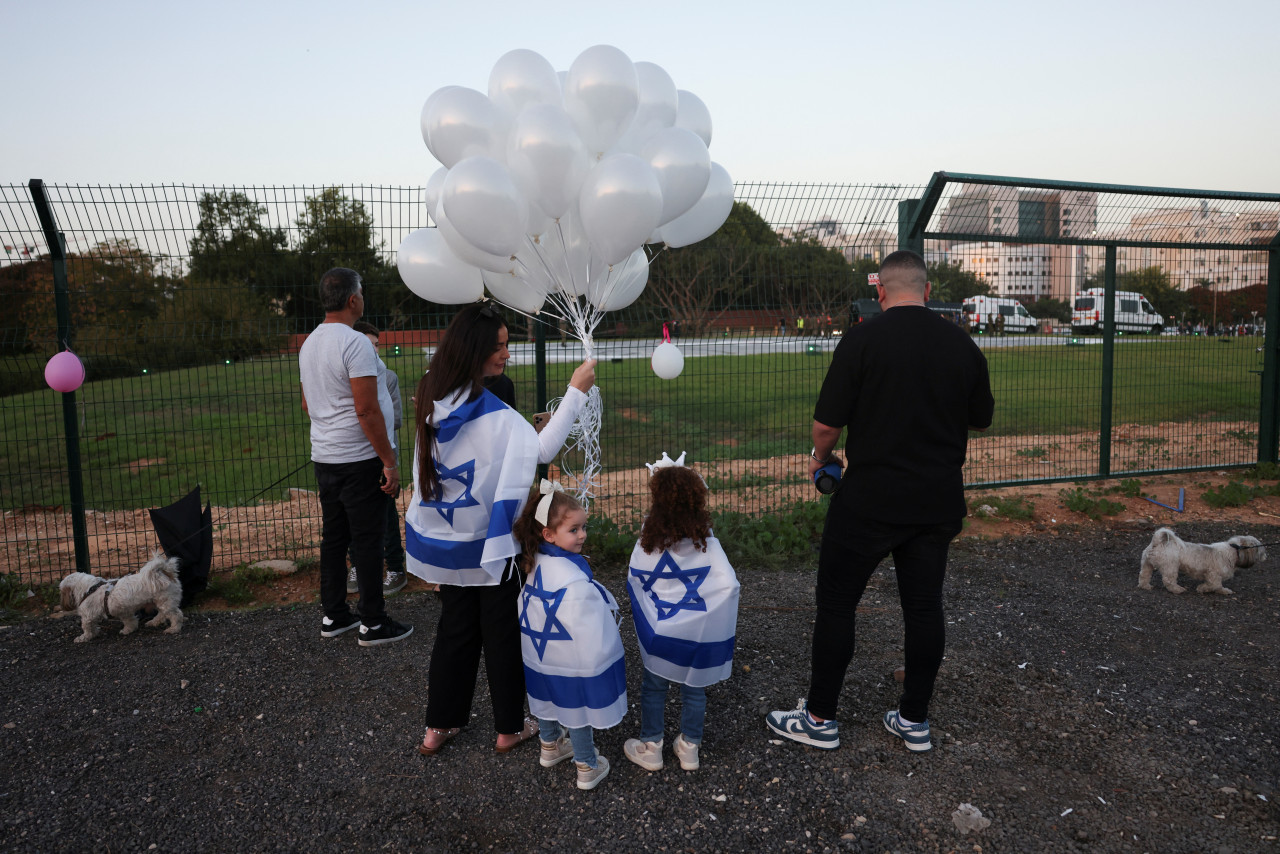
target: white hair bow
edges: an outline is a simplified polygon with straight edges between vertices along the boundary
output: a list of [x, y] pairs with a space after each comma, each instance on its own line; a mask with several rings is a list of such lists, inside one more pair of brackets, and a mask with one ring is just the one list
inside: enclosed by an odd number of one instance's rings
[[657, 469], [669, 467], [685, 467], [686, 452], [682, 452], [676, 460], [672, 460], [664, 450], [661, 458], [653, 463], [645, 463], [651, 476], [655, 474]]
[[554, 493], [559, 492], [564, 492], [564, 488], [560, 483], [550, 481], [544, 478], [540, 481], [539, 490], [541, 496], [535, 509], [534, 518], [544, 527], [548, 525], [548, 516]]

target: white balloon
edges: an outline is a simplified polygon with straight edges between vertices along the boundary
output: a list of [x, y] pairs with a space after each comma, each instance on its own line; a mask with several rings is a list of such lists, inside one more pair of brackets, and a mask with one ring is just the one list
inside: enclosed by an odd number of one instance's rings
[[[581, 296], [586, 294], [591, 273], [591, 249], [581, 223], [580, 215], [575, 204], [569, 212], [550, 228], [540, 239], [539, 246], [541, 258], [545, 260], [555, 289], [569, 296]], [[536, 265], [539, 270], [543, 269], [539, 261], [531, 257], [530, 266]]]
[[440, 167], [430, 177], [423, 191], [423, 203], [428, 214], [434, 218], [438, 205], [440, 194], [449, 170], [445, 167]]
[[711, 173], [711, 161], [706, 146], [697, 135], [688, 129], [671, 127], [654, 132], [640, 154], [654, 170], [662, 190], [663, 206], [660, 223], [667, 223], [691, 209], [705, 192]]
[[579, 197], [579, 207], [583, 229], [594, 253], [607, 263], [615, 264], [624, 260], [649, 237], [657, 226], [662, 212], [662, 191], [656, 175], [648, 163], [635, 155], [617, 154], [604, 159], [586, 176]]
[[710, 113], [704, 102], [697, 96], [686, 90], [678, 90], [678, 107], [675, 126], [685, 128], [692, 131], [700, 137], [705, 145], [709, 147], [712, 136], [712, 123]]
[[554, 69], [548, 61], [535, 51], [524, 49], [515, 49], [501, 56], [491, 70], [488, 85], [488, 96], [497, 108], [513, 116], [531, 104], [561, 104], [560, 82]]
[[602, 273], [594, 276], [588, 288], [587, 298], [595, 307], [602, 311], [614, 311], [630, 305], [639, 297], [647, 283], [649, 271], [648, 258], [643, 249], [639, 247], [625, 262], [604, 269]]
[[523, 277], [518, 277], [513, 273], [498, 273], [487, 271], [483, 273], [483, 282], [495, 300], [519, 311], [529, 314], [537, 314], [545, 303], [546, 291], [536, 282]]
[[598, 45], [587, 49], [573, 61], [564, 84], [564, 105], [589, 153], [598, 156], [607, 150], [629, 126], [635, 114], [639, 100], [637, 74], [633, 63], [620, 49], [607, 45]]
[[425, 102], [421, 117], [421, 127], [424, 139], [430, 151], [445, 167], [450, 168], [465, 158], [478, 155], [489, 155], [505, 143], [506, 123], [501, 113], [485, 95], [475, 90], [458, 86], [448, 86], [436, 91]]
[[633, 121], [614, 147], [619, 151], [639, 154], [652, 135], [659, 130], [672, 127], [676, 122], [678, 107], [678, 91], [674, 82], [664, 69], [653, 63], [640, 61], [635, 63], [638, 82], [638, 105]]
[[411, 291], [421, 298], [433, 302], [447, 304], [459, 304], [477, 301], [483, 294], [483, 284], [480, 271], [457, 258], [447, 245], [438, 229], [424, 228], [411, 232], [400, 244], [397, 256], [397, 267], [402, 278]]
[[498, 255], [512, 255], [524, 244], [527, 227], [527, 205], [506, 168], [491, 157], [473, 156], [460, 161], [450, 169], [441, 193], [441, 206], [460, 235], [473, 245], [486, 252]]
[[711, 164], [711, 175], [702, 197], [689, 211], [661, 227], [660, 233], [664, 242], [674, 248], [686, 246], [709, 237], [725, 222], [732, 208], [733, 200], [733, 183], [726, 170], [716, 162]]
[[651, 358], [651, 366], [655, 374], [660, 378], [668, 380], [678, 377], [683, 370], [684, 358], [680, 350], [672, 343], [666, 342], [656, 347]]
[[460, 234], [443, 209], [443, 205], [438, 203], [433, 218], [451, 250], [463, 261], [484, 270], [489, 270], [504, 273], [510, 272], [514, 266], [511, 254], [501, 255], [486, 252], [473, 245]]
[[507, 162], [513, 178], [520, 189], [531, 202], [552, 218], [561, 217], [576, 199], [583, 180], [590, 167], [587, 152], [565, 110], [551, 105], [534, 105], [522, 111], [516, 120], [508, 141]]

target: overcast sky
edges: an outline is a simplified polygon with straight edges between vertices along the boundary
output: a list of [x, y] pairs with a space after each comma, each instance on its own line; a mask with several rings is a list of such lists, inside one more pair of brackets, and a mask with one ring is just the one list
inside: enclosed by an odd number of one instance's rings
[[492, 62], [513, 47], [535, 49], [561, 70], [591, 44], [612, 43], [634, 59], [655, 62], [708, 105], [715, 125], [710, 153], [737, 181], [880, 182], [924, 183], [933, 170], [1222, 190], [1280, 192], [1280, 4], [1274, 0], [1198, 2], [951, 3], [947, 2], [698, 2], [408, 2], [311, 0], [305, 2], [87, 2], [16, 0], [6, 4], [0, 68], [7, 99], [0, 135], [0, 183], [24, 183], [35, 176], [52, 183], [361, 184], [420, 186], [437, 167], [418, 132], [421, 103], [437, 88], [455, 83], [485, 91]]

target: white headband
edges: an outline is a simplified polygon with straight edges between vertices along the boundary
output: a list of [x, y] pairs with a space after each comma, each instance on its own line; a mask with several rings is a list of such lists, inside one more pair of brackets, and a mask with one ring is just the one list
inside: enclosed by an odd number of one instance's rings
[[539, 490], [542, 496], [537, 503], [534, 515], [535, 520], [545, 527], [548, 523], [548, 516], [552, 501], [555, 492], [564, 492], [562, 485], [557, 482], [552, 482], [544, 478], [540, 481]]

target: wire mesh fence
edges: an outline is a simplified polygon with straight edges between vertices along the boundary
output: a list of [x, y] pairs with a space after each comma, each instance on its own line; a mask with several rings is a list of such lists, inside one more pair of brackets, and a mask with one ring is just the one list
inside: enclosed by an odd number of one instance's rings
[[[214, 186], [46, 186], [51, 210], [65, 238], [69, 325], [60, 335], [50, 252], [26, 186], [0, 186], [0, 290], [11, 310], [0, 324], [0, 570], [48, 583], [75, 567], [68, 473], [74, 463], [82, 469], [88, 546], [94, 572], [111, 576], [134, 568], [157, 544], [146, 510], [176, 501], [197, 485], [213, 507], [215, 570], [270, 558], [315, 560], [320, 517], [298, 389], [297, 347], [321, 318], [314, 283], [331, 266], [350, 266], [365, 275], [366, 318], [382, 330], [379, 353], [400, 378], [407, 412], [398, 444], [412, 447], [410, 396], [454, 307], [423, 303], [402, 285], [395, 267], [395, 249], [408, 232], [428, 225], [419, 187], [218, 187]], [[805, 477], [813, 401], [839, 336], [856, 319], [855, 301], [873, 296], [865, 278], [898, 243], [900, 208], [926, 191], [918, 185], [812, 185], [738, 184], [731, 226], [705, 243], [655, 256], [645, 294], [632, 307], [609, 314], [597, 332], [598, 377], [604, 400], [602, 485], [593, 511], [623, 520], [644, 511], [643, 462], [683, 451], [700, 466], [721, 508], [757, 515], [816, 497]], [[966, 483], [987, 484], [1248, 464], [1258, 460], [1261, 319], [1244, 328], [1236, 288], [1217, 293], [1237, 335], [1094, 338], [1072, 347], [1070, 323], [1036, 320], [1026, 335], [974, 330], [990, 364], [997, 402], [995, 427], [972, 442]], [[991, 246], [929, 238], [924, 245], [942, 310], [966, 323], [958, 301], [976, 282], [1003, 294], [1065, 301], [1100, 274], [1094, 245], [1022, 245], [1015, 256], [995, 234], [981, 234]], [[80, 447], [69, 461], [63, 399], [43, 383], [44, 362], [67, 345], [86, 363], [88, 379], [75, 396], [74, 419]], [[548, 407], [535, 393], [535, 322], [514, 313], [508, 316], [518, 405], [527, 415]], [[583, 350], [561, 328], [544, 325], [548, 398], [560, 395]], [[683, 375], [671, 383], [655, 377], [647, 362], [666, 325], [686, 357]], [[1254, 249], [1219, 249], [1229, 266], [1245, 265]], [[1199, 304], [1188, 304], [1185, 318], [1203, 318]], [[1035, 288], [991, 288], [997, 279]]]

